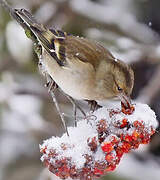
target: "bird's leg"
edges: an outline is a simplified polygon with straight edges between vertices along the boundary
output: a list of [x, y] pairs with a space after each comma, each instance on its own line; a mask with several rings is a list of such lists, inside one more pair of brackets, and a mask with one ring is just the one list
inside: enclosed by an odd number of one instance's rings
[[[86, 115], [84, 111], [82, 109], [75, 101], [73, 98], [63, 92], [54, 81], [48, 74], [46, 74], [47, 82], [45, 86], [48, 87], [48, 92], [51, 93], [51, 92], [54, 93], [55, 88], [56, 89], [60, 89], [58, 90], [62, 93], [69, 99], [73, 106], [73, 114], [75, 121], [75, 126], [77, 126], [77, 109], [79, 109], [82, 114], [86, 117]], [[52, 94], [51, 95], [53, 100], [56, 106], [58, 112], [64, 125], [65, 129], [68, 135], [67, 127], [64, 119], [65, 114], [60, 111], [60, 108], [56, 98], [54, 94]]]
[[72, 104], [73, 106], [73, 110], [75, 122], [75, 126], [77, 126], [77, 109], [79, 109], [79, 110], [84, 116], [85, 118], [86, 116], [86, 114], [83, 110], [76, 102], [72, 97], [66, 94], [60, 89], [59, 89], [64, 95], [65, 96], [67, 97]]
[[54, 91], [59, 87], [57, 85], [52, 78], [48, 75], [47, 76], [47, 82], [46, 86], [48, 87], [48, 91], [51, 95], [53, 101], [55, 105], [59, 115], [60, 115], [60, 117], [64, 126], [66, 132], [68, 136], [69, 136], [69, 135], [66, 123], [64, 117], [64, 115], [61, 111], [56, 97], [54, 93]]
[[92, 100], [87, 100], [88, 104], [89, 106], [90, 104], [90, 111], [93, 112], [103, 106], [98, 105], [98, 103], [96, 101]]
[[80, 111], [84, 116], [85, 118], [86, 116], [86, 114], [83, 110], [76, 102], [73, 98], [67, 95], [65, 96], [69, 99], [73, 106], [73, 109], [75, 121], [75, 126], [77, 126], [77, 116], [76, 118], [77, 113], [77, 109], [81, 110]]
[[86, 118], [86, 114], [83, 110], [72, 97], [66, 94], [66, 96], [70, 101], [73, 105], [75, 105], [78, 110], [79, 108], [79, 110]]
[[50, 93], [53, 89], [53, 91], [58, 88], [58, 86], [55, 82], [55, 81], [51, 79], [51, 80], [47, 82], [45, 86], [48, 87], [48, 92]]

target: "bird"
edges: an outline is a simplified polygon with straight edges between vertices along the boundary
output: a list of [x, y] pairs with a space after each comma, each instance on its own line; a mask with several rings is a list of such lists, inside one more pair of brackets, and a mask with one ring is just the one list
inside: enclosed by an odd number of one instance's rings
[[69, 34], [63, 31], [52, 28], [47, 28], [36, 20], [31, 13], [24, 9], [10, 9], [11, 14], [21, 25], [24, 28], [27, 35], [38, 44], [38, 47], [40, 47], [39, 63], [42, 68], [49, 76], [58, 86], [62, 91], [70, 97], [76, 100], [82, 100], [93, 101], [98, 102], [106, 100], [110, 100], [114, 98], [118, 98], [123, 104], [126, 108], [131, 106], [131, 101], [130, 95], [131, 95], [134, 83], [134, 73], [131, 67], [127, 64], [121, 60], [115, 58], [109, 50], [104, 47], [99, 43], [89, 39]]

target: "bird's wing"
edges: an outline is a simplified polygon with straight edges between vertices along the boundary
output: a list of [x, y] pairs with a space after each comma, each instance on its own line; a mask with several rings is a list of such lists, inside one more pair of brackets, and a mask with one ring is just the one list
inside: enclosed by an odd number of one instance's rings
[[99, 44], [95, 42], [93, 42], [84, 38], [77, 37], [70, 35], [69, 35], [65, 32], [58, 30], [45, 28], [42, 24], [38, 23], [36, 20], [27, 10], [23, 9], [14, 9], [13, 13], [14, 15], [20, 23], [22, 25], [26, 27], [27, 25], [27, 30], [30, 29], [31, 31], [30, 33], [35, 35], [40, 42], [41, 44], [46, 50], [57, 62], [60, 66], [67, 66], [69, 60], [70, 61], [77, 61], [85, 63], [88, 63], [93, 66], [94, 70], [96, 68], [102, 59], [113, 59], [113, 57], [111, 53], [102, 46]]
[[72, 60], [74, 63], [74, 61], [78, 61], [91, 64], [95, 70], [102, 59], [112, 59], [113, 57], [111, 53], [106, 49], [102, 46], [96, 42], [91, 41], [84, 38], [83, 38], [72, 36], [67, 35], [65, 39], [63, 41], [57, 42], [55, 40], [55, 49], [57, 54], [60, 54], [60, 57], [64, 58], [67, 61]]

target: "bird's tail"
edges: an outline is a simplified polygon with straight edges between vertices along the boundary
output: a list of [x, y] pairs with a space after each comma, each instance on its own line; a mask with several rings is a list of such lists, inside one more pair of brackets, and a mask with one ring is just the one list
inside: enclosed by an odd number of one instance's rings
[[0, 5], [1, 5], [8, 11], [12, 18], [16, 20], [23, 28], [24, 29], [26, 34], [28, 38], [32, 39], [32, 41], [37, 42], [37, 38], [33, 32], [31, 30], [28, 24], [24, 22], [24, 20], [17, 14], [16, 10], [11, 7], [5, 0], [0, 0]]
[[67, 33], [58, 30], [50, 29], [45, 28], [42, 24], [38, 23], [36, 19], [33, 17], [31, 13], [24, 9], [14, 9], [10, 7], [8, 3], [4, 0], [0, 0], [0, 4], [5, 7], [5, 8], [10, 14], [23, 28], [24, 29], [27, 36], [29, 38], [34, 42], [36, 43], [40, 42], [40, 43], [52, 57], [56, 60], [58, 64], [62, 66], [63, 64], [62, 60], [58, 59], [55, 49], [55, 40], [63, 41], [64, 38], [65, 40], [66, 34]]
[[23, 9], [14, 9], [4, 0], [0, 0], [0, 4], [9, 12], [13, 19], [14, 19], [22, 26], [25, 31], [26, 34], [28, 38], [33, 39], [31, 40], [36, 41], [37, 39], [43, 43], [44, 45], [48, 47], [50, 43], [50, 39], [53, 38], [53, 35], [41, 24], [36, 21], [36, 20], [27, 10]]
[[[18, 17], [17, 21], [19, 21], [20, 18], [20, 24], [21, 24], [23, 28], [23, 25], [27, 26], [29, 30], [33, 33], [46, 49], [50, 49], [52, 48], [51, 39], [55, 38], [52, 33], [41, 24], [36, 21], [36, 20], [27, 10], [23, 9], [14, 9], [14, 13], [15, 17]], [[30, 32], [27, 32], [25, 29], [27, 36], [30, 36]], [[23, 23], [21, 23], [22, 20]]]

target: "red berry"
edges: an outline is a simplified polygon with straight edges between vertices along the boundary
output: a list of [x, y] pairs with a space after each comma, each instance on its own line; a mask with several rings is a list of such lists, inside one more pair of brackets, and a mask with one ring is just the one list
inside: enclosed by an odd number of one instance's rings
[[112, 143], [110, 142], [103, 142], [101, 146], [102, 150], [105, 152], [109, 153], [114, 149]]

